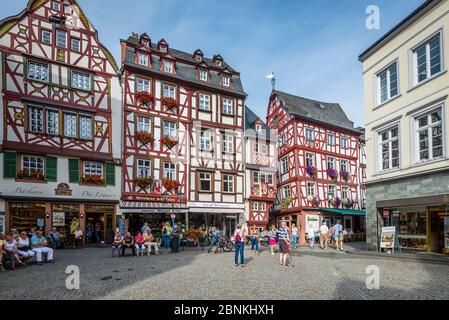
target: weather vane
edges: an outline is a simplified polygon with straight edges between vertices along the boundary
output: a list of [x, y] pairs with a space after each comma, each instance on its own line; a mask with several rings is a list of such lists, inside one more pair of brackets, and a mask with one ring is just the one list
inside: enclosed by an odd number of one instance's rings
[[271, 85], [272, 83], [273, 91], [275, 89], [276, 81], [275, 75], [273, 71], [271, 75], [267, 75], [266, 78], [271, 80]]

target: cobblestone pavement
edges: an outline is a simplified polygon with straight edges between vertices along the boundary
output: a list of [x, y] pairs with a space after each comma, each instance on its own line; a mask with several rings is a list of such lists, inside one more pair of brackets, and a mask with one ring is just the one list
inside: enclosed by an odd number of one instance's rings
[[[0, 299], [173, 299], [177, 300], [192, 299], [386, 299], [449, 299], [449, 265], [385, 258], [361, 256], [328, 250], [302, 248], [292, 253], [294, 265], [283, 269], [278, 265], [278, 254], [274, 258], [267, 249], [258, 256], [251, 256], [249, 250], [245, 250], [247, 267], [233, 267], [233, 254], [208, 254], [196, 249], [190, 249], [178, 254], [165, 253], [160, 256], [143, 257], [111, 258], [111, 249], [86, 248], [82, 250], [68, 251], [56, 251], [56, 263], [39, 266], [34, 265], [0, 274]], [[65, 288], [66, 275], [65, 270], [68, 265], [78, 265], [81, 275], [80, 290], [70, 291]], [[365, 283], [367, 275], [366, 268], [371, 265], [377, 266], [380, 271], [380, 290], [367, 290]]]

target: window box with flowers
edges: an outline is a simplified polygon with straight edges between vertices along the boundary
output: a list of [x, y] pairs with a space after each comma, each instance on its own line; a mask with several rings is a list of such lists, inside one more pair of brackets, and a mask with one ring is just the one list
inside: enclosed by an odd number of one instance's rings
[[336, 197], [333, 198], [329, 200], [330, 205], [331, 205], [336, 208], [338, 208], [340, 206], [341, 202], [340, 198]]
[[342, 179], [346, 182], [348, 182], [349, 181], [351, 176], [349, 172], [347, 171], [342, 171], [340, 174]]
[[161, 104], [169, 110], [176, 108], [178, 108], [179, 105], [176, 99], [169, 97], [165, 97], [161, 99]]
[[354, 206], [354, 202], [350, 199], [346, 197], [342, 199], [341, 202], [344, 208], [349, 209], [350, 209]]
[[310, 177], [317, 178], [317, 174], [318, 172], [316, 168], [316, 167], [309, 165], [306, 169], [307, 173]]
[[328, 168], [327, 171], [328, 177], [332, 179], [333, 180], [337, 180], [338, 178], [338, 170], [337, 170], [333, 168]]
[[149, 144], [147, 143], [153, 144], [154, 142], [154, 137], [152, 133], [148, 132], [141, 131], [143, 132], [136, 132], [135, 137], [136, 139], [144, 144]]
[[181, 184], [177, 181], [172, 179], [162, 179], [162, 184], [164, 188], [165, 188], [167, 192], [177, 192]]
[[289, 197], [284, 197], [281, 201], [281, 209], [286, 209], [290, 207], [291, 203], [291, 198]]
[[171, 149], [179, 143], [178, 139], [170, 137], [166, 135], [163, 135], [161, 139], [162, 143], [168, 147], [170, 149]]
[[39, 171], [21, 170], [17, 172], [17, 177], [19, 180], [38, 181], [44, 181], [45, 179], [43, 172]]
[[321, 201], [321, 199], [317, 196], [309, 196], [308, 199], [309, 203], [313, 206], [311, 207], [318, 207], [320, 205]]
[[136, 93], [136, 98], [140, 105], [140, 106], [144, 105], [148, 107], [151, 107], [155, 100], [154, 96], [151, 94], [147, 92], [143, 91]]
[[149, 189], [152, 185], [153, 183], [153, 179], [152, 177], [148, 177], [144, 178], [145, 177], [139, 177], [135, 179], [135, 183], [141, 190], [145, 190]]
[[81, 182], [84, 184], [99, 185], [104, 185], [105, 183], [105, 181], [103, 177], [102, 176], [94, 175], [86, 175], [81, 178]]

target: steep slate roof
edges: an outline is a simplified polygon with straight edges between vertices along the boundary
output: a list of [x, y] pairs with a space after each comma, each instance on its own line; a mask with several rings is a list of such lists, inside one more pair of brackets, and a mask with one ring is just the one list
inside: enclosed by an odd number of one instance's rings
[[327, 103], [296, 96], [275, 90], [271, 94], [277, 96], [282, 102], [288, 113], [293, 116], [297, 116], [321, 122], [346, 129], [356, 131], [354, 128], [354, 123], [350, 121], [340, 105], [337, 103]]
[[271, 134], [269, 126], [259, 117], [247, 106], [245, 106], [245, 136], [255, 138], [255, 122], [259, 119], [261, 120], [262, 124], [262, 128], [264, 131], [266, 135], [266, 139], [270, 141]]
[[[199, 62], [194, 59], [193, 54], [170, 48], [168, 48], [168, 52], [164, 55], [170, 55], [175, 58], [176, 61], [175, 66], [176, 74], [170, 74], [161, 71], [161, 62], [159, 56], [151, 54], [151, 71], [163, 75], [186, 81], [232, 93], [246, 96], [240, 76], [240, 74], [223, 61], [222, 67], [216, 67], [211, 59], [204, 57], [202, 62]], [[211, 69], [209, 73], [210, 82], [199, 81], [196, 77], [197, 66], [204, 63], [213, 69], [220, 68], [223, 72], [227, 69], [230, 73], [226, 73], [231, 77], [231, 87], [225, 87], [221, 85], [221, 78], [219, 72]], [[134, 63], [135, 54], [134, 50], [126, 52], [125, 64], [143, 70], [149, 70], [149, 68]], [[136, 46], [140, 44], [139, 38], [132, 35], [125, 41]], [[151, 50], [158, 52], [157, 44], [151, 43]], [[185, 63], [180, 60], [185, 60], [191, 63]]]

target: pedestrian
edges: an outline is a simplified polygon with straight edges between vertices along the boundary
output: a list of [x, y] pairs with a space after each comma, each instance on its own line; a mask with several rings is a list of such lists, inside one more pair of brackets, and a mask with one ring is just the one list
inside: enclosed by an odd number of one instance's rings
[[338, 252], [340, 250], [343, 251], [343, 228], [340, 220], [337, 220], [337, 222], [334, 228], [336, 243], [336, 248]]
[[151, 231], [148, 223], [144, 223], [144, 225], [141, 230], [141, 234], [144, 235], [146, 233], [150, 233]]
[[259, 232], [255, 225], [253, 225], [253, 227], [251, 231], [251, 248], [253, 255], [255, 252], [258, 256], [259, 254]]
[[181, 230], [179, 226], [177, 224], [172, 228], [171, 229], [171, 247], [172, 253], [178, 253], [179, 251], [179, 247], [181, 234]]
[[246, 236], [244, 230], [243, 230], [241, 225], [237, 225], [235, 231], [234, 230], [235, 251], [234, 261], [236, 267], [239, 266], [239, 254], [240, 256], [240, 263], [243, 268], [245, 266], [244, 253], [245, 238]]
[[94, 228], [93, 224], [89, 221], [86, 227], [86, 242], [88, 243], [92, 243], [92, 237], [94, 233]]
[[287, 266], [287, 257], [289, 254], [289, 250], [290, 242], [288, 230], [287, 225], [285, 221], [282, 221], [281, 226], [281, 227], [278, 231], [279, 242], [280, 258], [280, 264], [283, 268]]
[[334, 226], [332, 223], [331, 226], [329, 229], [329, 231], [327, 239], [327, 245], [331, 247], [335, 247], [335, 233]]
[[329, 230], [327, 226], [326, 221], [323, 221], [323, 222], [320, 228], [319, 227], [319, 231], [320, 245], [321, 249], [325, 249], [326, 247], [326, 241], [328, 236]]
[[101, 241], [101, 223], [99, 222], [97, 222], [95, 226], [95, 233], [96, 241], [97, 245], [99, 245]]
[[299, 234], [299, 230], [294, 223], [293, 225], [292, 223], [292, 228], [291, 241], [292, 247], [296, 249], [297, 247], [297, 243]]
[[315, 230], [312, 224], [309, 224], [307, 231], [307, 238], [311, 249], [314, 249], [315, 237]]
[[79, 225], [76, 228], [74, 235], [75, 243], [76, 248], [81, 248], [83, 243], [83, 231], [81, 229]]
[[172, 231], [172, 229], [169, 222], [166, 222], [164, 226], [163, 227], [162, 232], [163, 242], [163, 246], [165, 249], [169, 249], [170, 245], [170, 238]]
[[272, 225], [270, 230], [269, 233], [269, 241], [271, 249], [271, 254], [274, 255], [275, 255], [275, 249], [277, 244], [276, 239], [277, 235], [277, 231], [275, 227], [275, 225]]

